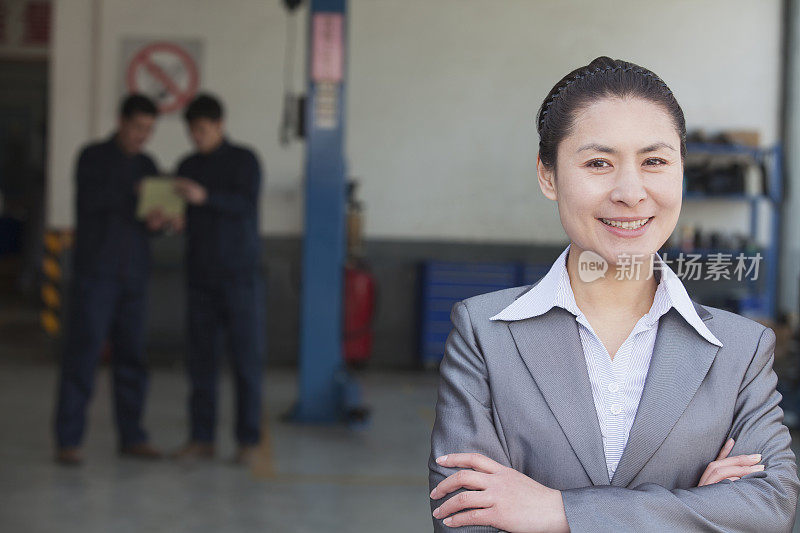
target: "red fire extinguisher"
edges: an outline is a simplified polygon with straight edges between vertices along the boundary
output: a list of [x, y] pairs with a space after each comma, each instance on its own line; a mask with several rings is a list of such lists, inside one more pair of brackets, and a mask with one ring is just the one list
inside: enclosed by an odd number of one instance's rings
[[363, 220], [363, 206], [355, 197], [357, 182], [349, 181], [347, 191], [347, 262], [345, 267], [343, 355], [346, 363], [355, 366], [364, 366], [371, 356], [373, 341], [372, 326], [375, 312], [376, 290], [375, 279], [363, 258], [362, 236]]
[[346, 363], [351, 365], [358, 366], [364, 365], [371, 356], [373, 341], [372, 323], [374, 318], [375, 296], [375, 282], [372, 274], [367, 268], [353, 264], [345, 267], [345, 286], [344, 341], [343, 352]]

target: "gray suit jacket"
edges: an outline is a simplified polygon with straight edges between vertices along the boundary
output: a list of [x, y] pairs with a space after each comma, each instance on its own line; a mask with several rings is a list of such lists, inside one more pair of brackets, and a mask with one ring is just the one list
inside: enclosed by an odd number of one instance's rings
[[[775, 332], [754, 321], [726, 311], [693, 303], [700, 317], [724, 346], [720, 348], [703, 339], [673, 308], [661, 317], [650, 366], [639, 406], [623, 455], [611, 481], [608, 477], [602, 440], [575, 316], [558, 306], [538, 317], [512, 322], [488, 320], [531, 287], [527, 286], [489, 293], [458, 302], [450, 312], [453, 325], [440, 368], [440, 381], [429, 463], [430, 489], [457, 470], [436, 465], [435, 458], [448, 453], [479, 452], [551, 488], [561, 490], [571, 532], [682, 531], [792, 531], [799, 485], [789, 431], [784, 425], [773, 367]], [[730, 436], [737, 441], [730, 455], [761, 453], [765, 471], [698, 488], [699, 478]], [[490, 527], [465, 527], [457, 531], [482, 532], [498, 530]], [[434, 518], [434, 531], [455, 531]], [[453, 494], [431, 502], [432, 510]]]

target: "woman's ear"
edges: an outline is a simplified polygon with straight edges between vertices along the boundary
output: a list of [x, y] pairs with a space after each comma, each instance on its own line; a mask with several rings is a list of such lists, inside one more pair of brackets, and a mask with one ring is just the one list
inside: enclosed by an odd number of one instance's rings
[[537, 155], [537, 172], [539, 185], [544, 195], [549, 199], [555, 201], [557, 200], [555, 176], [554, 168], [548, 168], [543, 164], [539, 155]]

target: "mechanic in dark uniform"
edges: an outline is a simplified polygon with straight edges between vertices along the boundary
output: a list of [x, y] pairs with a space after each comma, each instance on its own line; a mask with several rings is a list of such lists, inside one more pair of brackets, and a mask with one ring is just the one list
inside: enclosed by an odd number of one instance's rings
[[224, 338], [230, 351], [236, 394], [236, 413], [235, 436], [239, 446], [235, 459], [238, 463], [250, 463], [260, 438], [263, 360], [262, 283], [259, 270], [258, 211], [261, 170], [255, 154], [249, 149], [230, 143], [225, 136], [222, 105], [215, 97], [204, 94], [196, 97], [186, 109], [185, 115], [190, 137], [197, 150], [181, 162], [177, 171], [176, 192], [186, 200], [186, 261], [188, 288], [188, 370], [190, 382], [190, 438], [188, 444], [174, 455], [180, 459], [200, 459], [214, 457], [218, 378], [220, 362], [219, 344]]
[[122, 102], [116, 132], [105, 141], [89, 145], [81, 151], [77, 164], [76, 178], [77, 221], [68, 322], [61, 364], [55, 421], [56, 460], [65, 464], [78, 464], [83, 461], [80, 449], [86, 423], [86, 410], [92, 392], [96, 369], [106, 340], [110, 341], [115, 414], [120, 454], [141, 458], [157, 458], [161, 455], [149, 443], [142, 421], [147, 381], [144, 352], [146, 292], [149, 270], [149, 235], [164, 228], [169, 222], [159, 211], [149, 213], [145, 223], [135, 217], [140, 179], [157, 173], [155, 162], [141, 151], [152, 134], [157, 116], [157, 108], [151, 100], [142, 95], [130, 95]]

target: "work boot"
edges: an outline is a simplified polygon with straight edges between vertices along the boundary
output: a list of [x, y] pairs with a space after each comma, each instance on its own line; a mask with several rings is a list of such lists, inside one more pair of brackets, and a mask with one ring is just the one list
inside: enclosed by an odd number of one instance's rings
[[215, 449], [214, 444], [194, 441], [191, 441], [183, 447], [172, 454], [172, 459], [191, 462], [201, 460], [210, 460], [214, 458], [215, 454]]
[[62, 465], [69, 466], [80, 466], [83, 462], [83, 457], [79, 447], [68, 447], [66, 448], [61, 448], [57, 450], [55, 457], [56, 462]]
[[163, 458], [163, 454], [147, 442], [144, 442], [135, 444], [122, 446], [120, 450], [120, 455], [131, 458], [149, 460], [159, 460]]

